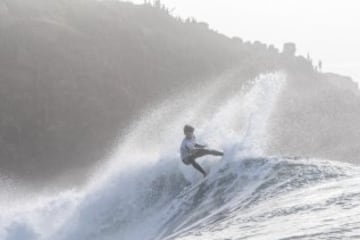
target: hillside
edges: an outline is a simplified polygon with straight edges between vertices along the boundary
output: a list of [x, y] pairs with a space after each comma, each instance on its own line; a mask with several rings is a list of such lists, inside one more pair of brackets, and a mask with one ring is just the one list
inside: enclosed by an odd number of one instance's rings
[[[229, 38], [210, 29], [207, 24], [191, 19], [174, 18], [164, 6], [140, 5], [115, 1], [75, 0], [48, 1], [44, 0], [0, 0], [0, 153], [1, 173], [44, 184], [44, 178], [48, 181], [84, 181], [92, 166], [104, 158], [117, 139], [131, 122], [138, 118], [140, 113], [162, 99], [185, 89], [194, 84], [205, 83], [226, 72], [236, 68], [239, 84], [263, 72], [285, 69], [291, 78], [291, 91], [283, 99], [294, 98], [297, 104], [279, 108], [277, 123], [287, 123], [286, 130], [277, 124], [273, 152], [298, 150], [299, 154], [308, 149], [308, 145], [298, 148], [299, 142], [308, 142], [306, 134], [294, 144], [288, 141], [294, 132], [289, 132], [298, 121], [297, 114], [306, 114], [306, 119], [316, 120], [317, 109], [308, 109], [308, 113], [302, 111], [304, 100], [297, 88], [306, 93], [316, 80], [318, 87], [327, 86], [325, 94], [329, 93], [334, 101], [348, 106], [349, 115], [342, 120], [354, 124], [352, 115], [360, 116], [351, 110], [360, 103], [358, 93], [332, 84], [329, 79], [341, 79], [334, 75], [324, 75], [315, 71], [310, 61], [286, 49], [281, 52], [275, 48], [259, 42], [245, 42], [239, 38]], [[321, 107], [325, 107], [316, 92], [307, 95], [307, 106], [313, 106], [315, 100]], [[360, 136], [349, 128], [352, 139], [358, 140]], [[320, 151], [315, 143], [313, 153], [317, 155]], [[292, 111], [296, 114], [291, 119], [288, 114]], [[340, 149], [335, 156], [343, 156]], [[350, 93], [344, 100], [343, 92]], [[341, 83], [351, 81], [345, 78]], [[340, 119], [333, 119], [336, 125]], [[328, 115], [323, 121], [333, 117]], [[323, 140], [324, 134], [317, 137]], [[335, 140], [329, 147], [337, 144]], [[300, 122], [299, 133], [303, 126]], [[360, 149], [354, 145], [354, 151]]]
[[359, 129], [360, 111], [358, 107], [360, 104], [360, 92], [357, 84], [347, 77], [329, 73], [317, 74], [311, 77], [306, 74], [296, 74], [290, 73], [288, 77], [288, 81], [286, 89], [281, 95], [277, 109], [274, 113], [271, 122], [270, 132], [272, 146], [269, 147], [269, 153], [282, 155], [301, 156], [314, 156], [334, 160], [350, 162], [355, 164], [359, 164], [360, 148], [360, 133]]

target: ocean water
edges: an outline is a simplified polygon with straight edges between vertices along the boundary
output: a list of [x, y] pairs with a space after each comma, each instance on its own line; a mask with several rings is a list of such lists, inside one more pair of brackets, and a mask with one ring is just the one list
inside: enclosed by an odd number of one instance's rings
[[[0, 239], [20, 240], [84, 240], [98, 239], [111, 240], [151, 240], [170, 239], [193, 240], [278, 239], [360, 239], [360, 168], [345, 163], [313, 158], [278, 156], [266, 156], [266, 149], [269, 144], [267, 130], [273, 109], [279, 104], [277, 100], [286, 83], [286, 74], [279, 72], [259, 76], [248, 84], [229, 89], [229, 85], [235, 86], [236, 79], [229, 76], [221, 76], [208, 86], [196, 86], [191, 90], [168, 99], [142, 115], [129, 129], [126, 135], [119, 139], [117, 147], [103, 165], [99, 166], [85, 188], [69, 190], [49, 195], [24, 196], [17, 194], [13, 201], [2, 201], [0, 220]], [[183, 136], [181, 130], [185, 122], [197, 126], [196, 134], [199, 140], [214, 148], [224, 149], [224, 158], [204, 157], [198, 161], [210, 174], [205, 180], [191, 167], [181, 164], [178, 149]], [[22, 188], [14, 188], [7, 180], [3, 180], [4, 191], [10, 195]]]

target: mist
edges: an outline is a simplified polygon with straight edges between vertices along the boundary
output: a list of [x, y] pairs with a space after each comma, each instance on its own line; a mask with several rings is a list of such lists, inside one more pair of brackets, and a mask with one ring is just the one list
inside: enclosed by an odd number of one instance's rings
[[[332, 74], [321, 74], [311, 59], [296, 55], [296, 46], [288, 45], [289, 49], [281, 49], [259, 42], [247, 42], [238, 37], [230, 38], [211, 30], [207, 24], [192, 18], [187, 19], [175, 18], [167, 8], [160, 3], [156, 5], [137, 5], [115, 1], [59, 1], [53, 2], [37, 0], [27, 1], [1, 1], [1, 36], [0, 40], [1, 86], [1, 145], [1, 173], [31, 183], [64, 182], [84, 182], [96, 164], [100, 164], [112, 151], [121, 135], [125, 132], [130, 123], [138, 118], [148, 109], [163, 99], [190, 88], [195, 84], [204, 84], [221, 75], [231, 72], [238, 80], [238, 84], [243, 84], [260, 73], [279, 70], [289, 71], [288, 87], [274, 117], [274, 141], [269, 148], [273, 153], [281, 152], [313, 155], [356, 162], [358, 151], [358, 138], [357, 123], [359, 112], [355, 110], [358, 103], [358, 92], [351, 80]], [[320, 120], [328, 122], [325, 129], [313, 135], [313, 130], [318, 129]], [[322, 98], [334, 99], [334, 104], [329, 105]], [[327, 131], [341, 128], [347, 131]], [[319, 117], [319, 111], [326, 112]], [[330, 135], [333, 140], [327, 144]], [[285, 129], [283, 124], [289, 124]]]
[[[195, 6], [187, 1], [177, 3], [178, 9], [172, 9], [174, 1], [142, 1], [138, 4], [113, 0], [0, 0], [0, 184], [0, 239], [13, 240], [141, 240], [180, 239], [184, 240], [253, 239], [265, 239], [354, 238], [359, 236], [359, 212], [360, 94], [355, 68], [349, 67], [355, 75], [347, 76], [346, 66], [356, 66], [352, 57], [338, 58], [317, 44], [309, 45], [310, 53], [304, 50], [304, 42], [324, 41], [319, 27], [312, 29], [317, 35], [299, 31], [289, 40], [292, 31], [280, 34], [286, 19], [268, 20], [275, 13], [284, 16], [295, 14], [285, 29], [297, 30], [293, 23], [303, 21], [302, 15], [306, 8], [297, 9], [287, 2], [281, 9], [274, 5], [244, 5], [244, 9], [254, 9], [265, 15], [239, 23], [236, 9], [243, 3], [232, 1], [216, 2]], [[325, 16], [322, 20], [326, 27], [343, 27], [343, 21], [328, 22]], [[308, 28], [318, 12], [314, 10], [304, 22]], [[334, 37], [328, 44], [335, 48], [345, 45]], [[183, 143], [190, 148], [185, 157], [179, 151]], [[183, 130], [185, 124], [193, 126], [189, 133]], [[326, 9], [333, 9], [335, 5], [330, 2]], [[221, 6], [234, 7], [230, 12]], [[215, 22], [216, 16], [225, 17]], [[343, 49], [352, 49], [351, 44]], [[273, 23], [275, 28], [266, 26]]]

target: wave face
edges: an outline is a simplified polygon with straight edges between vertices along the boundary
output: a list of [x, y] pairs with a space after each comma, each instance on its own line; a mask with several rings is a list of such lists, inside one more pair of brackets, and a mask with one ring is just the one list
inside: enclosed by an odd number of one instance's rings
[[194, 190], [186, 190], [183, 196], [177, 201], [173, 201], [168, 210], [170, 214], [164, 218], [162, 228], [166, 229], [155, 239], [276, 239], [340, 239], [349, 238], [358, 239], [360, 235], [360, 209], [359, 172], [347, 166], [333, 162], [307, 159], [255, 158], [257, 159], [247, 159], [225, 164], [205, 182], [201, 184]]
[[[236, 86], [236, 80], [228, 76], [215, 81], [213, 85], [194, 90], [163, 103], [154, 112], [148, 112], [132, 126], [126, 137], [119, 141], [119, 146], [104, 166], [99, 167], [86, 188], [81, 191], [67, 191], [54, 196], [41, 196], [34, 199], [29, 198], [2, 205], [0, 220], [0, 239], [15, 240], [21, 239], [84, 240], [117, 240], [204, 239], [208, 240], [231, 239], [301, 239], [360, 238], [360, 169], [347, 164], [317, 159], [313, 159], [266, 156], [267, 140], [267, 127], [271, 114], [277, 103], [277, 98], [286, 82], [286, 76], [280, 72], [260, 76], [249, 84], [240, 88], [228, 89], [224, 86]], [[196, 133], [199, 140], [207, 142], [211, 147], [225, 149], [224, 159], [206, 157], [198, 161], [211, 173], [204, 181], [193, 168], [181, 164], [178, 154], [179, 143], [182, 139], [181, 126], [188, 121], [199, 127]]]

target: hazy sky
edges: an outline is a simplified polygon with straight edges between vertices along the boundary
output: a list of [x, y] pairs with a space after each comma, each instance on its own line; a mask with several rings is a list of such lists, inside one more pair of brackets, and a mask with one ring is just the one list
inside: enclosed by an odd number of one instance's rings
[[[209, 22], [211, 28], [230, 36], [237, 36], [250, 41], [259, 40], [265, 43], [274, 45], [281, 49], [283, 42], [291, 41], [296, 43], [300, 54], [305, 55], [309, 52], [314, 61], [323, 60], [323, 71], [330, 71], [352, 76], [355, 80], [360, 81], [360, 1], [356, 0], [161, 0], [167, 7], [174, 10], [173, 14], [184, 18], [194, 16], [197, 20]], [[141, 4], [144, 0], [131, 0]]]

